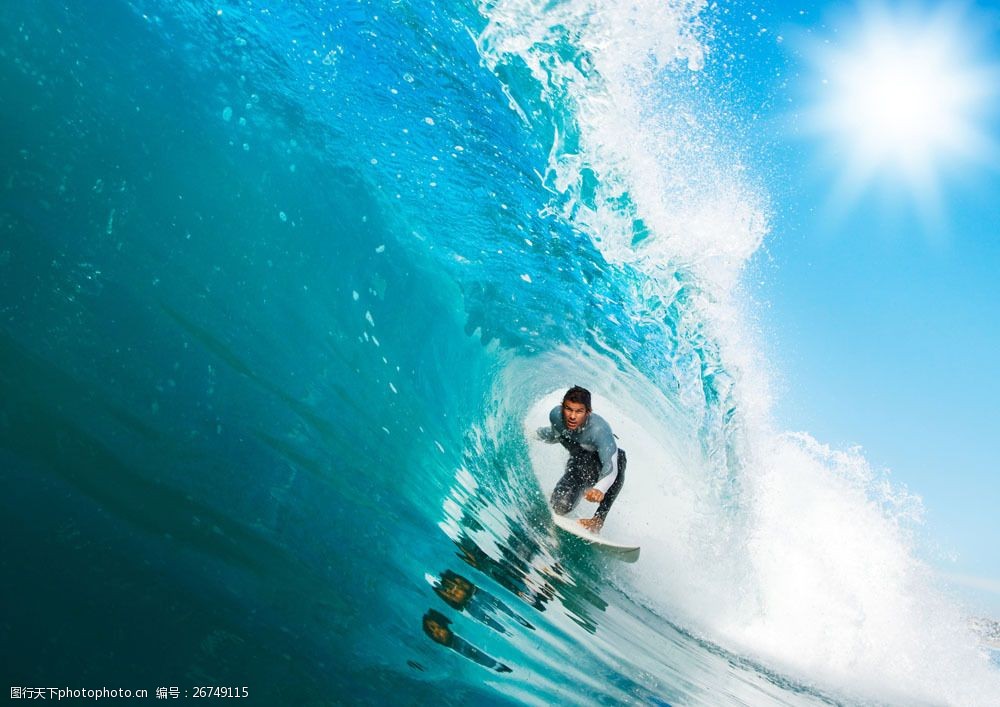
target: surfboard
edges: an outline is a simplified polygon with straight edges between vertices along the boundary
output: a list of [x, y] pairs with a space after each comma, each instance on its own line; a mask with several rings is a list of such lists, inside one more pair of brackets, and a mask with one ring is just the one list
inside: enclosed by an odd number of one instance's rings
[[640, 546], [620, 543], [606, 539], [589, 531], [581, 526], [578, 519], [553, 514], [552, 518], [556, 528], [563, 532], [571, 535], [595, 547], [616, 558], [626, 562], [634, 562], [638, 560], [640, 553]]

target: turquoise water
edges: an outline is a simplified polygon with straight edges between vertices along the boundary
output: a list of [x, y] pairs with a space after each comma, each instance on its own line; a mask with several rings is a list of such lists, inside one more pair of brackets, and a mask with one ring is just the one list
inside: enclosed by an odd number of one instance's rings
[[[1000, 678], [955, 608], [937, 591], [912, 549], [908, 499], [893, 491], [857, 455], [833, 453], [807, 436], [773, 433], [765, 419], [766, 377], [745, 324], [739, 277], [767, 231], [767, 199], [712, 116], [726, 66], [705, 59], [725, 13], [640, 3], [596, 14], [584, 3], [159, 3], [136, 1], [99, 4], [6, 3], [0, 11], [3, 179], [0, 195], [0, 462], [4, 483], [5, 671], [10, 686], [143, 689], [246, 686], [255, 704], [829, 704], [877, 702], [995, 704]], [[559, 467], [528, 435], [554, 392], [575, 383], [591, 387], [630, 449], [629, 480], [608, 527], [643, 543], [643, 560], [627, 567], [553, 536], [534, 464]], [[449, 603], [436, 591], [457, 575], [466, 595]], [[446, 623], [451, 637], [436, 643], [424, 629], [427, 617]]]

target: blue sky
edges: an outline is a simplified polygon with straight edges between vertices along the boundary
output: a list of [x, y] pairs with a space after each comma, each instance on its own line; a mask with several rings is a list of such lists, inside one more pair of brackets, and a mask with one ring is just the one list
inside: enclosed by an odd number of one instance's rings
[[760, 82], [744, 86], [759, 108], [751, 142], [773, 198], [773, 230], [753, 272], [762, 325], [779, 378], [776, 414], [784, 429], [803, 430], [839, 449], [859, 444], [872, 466], [891, 469], [891, 479], [923, 497], [926, 512], [921, 551], [938, 571], [954, 576], [956, 592], [1000, 620], [1000, 471], [995, 447], [1000, 441], [1000, 379], [995, 368], [1000, 359], [1000, 94], [1000, 8], [985, 5], [862, 3], [781, 5], [757, 12], [741, 9], [748, 68]]

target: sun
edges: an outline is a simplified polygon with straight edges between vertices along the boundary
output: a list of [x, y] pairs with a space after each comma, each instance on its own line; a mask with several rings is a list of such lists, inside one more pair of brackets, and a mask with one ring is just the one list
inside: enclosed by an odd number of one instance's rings
[[985, 128], [985, 112], [995, 95], [997, 71], [974, 56], [976, 32], [952, 4], [930, 13], [892, 11], [881, 5], [867, 5], [845, 23], [847, 28], [823, 39], [812, 39], [806, 44], [805, 55], [811, 66], [803, 125], [806, 133], [819, 138], [826, 162], [836, 165], [838, 175], [835, 193], [842, 205], [853, 201], [878, 182], [902, 189], [921, 210], [928, 214], [940, 208], [942, 174], [947, 170], [995, 158], [996, 146]]

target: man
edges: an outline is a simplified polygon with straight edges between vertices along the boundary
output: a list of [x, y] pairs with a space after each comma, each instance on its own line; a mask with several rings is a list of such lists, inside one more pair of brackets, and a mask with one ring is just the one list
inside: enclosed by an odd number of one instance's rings
[[582, 496], [589, 502], [600, 503], [593, 517], [579, 520], [582, 525], [593, 533], [599, 532], [612, 505], [623, 485], [626, 460], [624, 451], [618, 449], [610, 425], [601, 417], [592, 413], [590, 391], [578, 386], [574, 386], [565, 393], [561, 404], [550, 412], [550, 426], [539, 428], [537, 434], [545, 443], [561, 443], [570, 453], [565, 472], [556, 485], [551, 497], [552, 510], [559, 515], [565, 515], [575, 508]]

